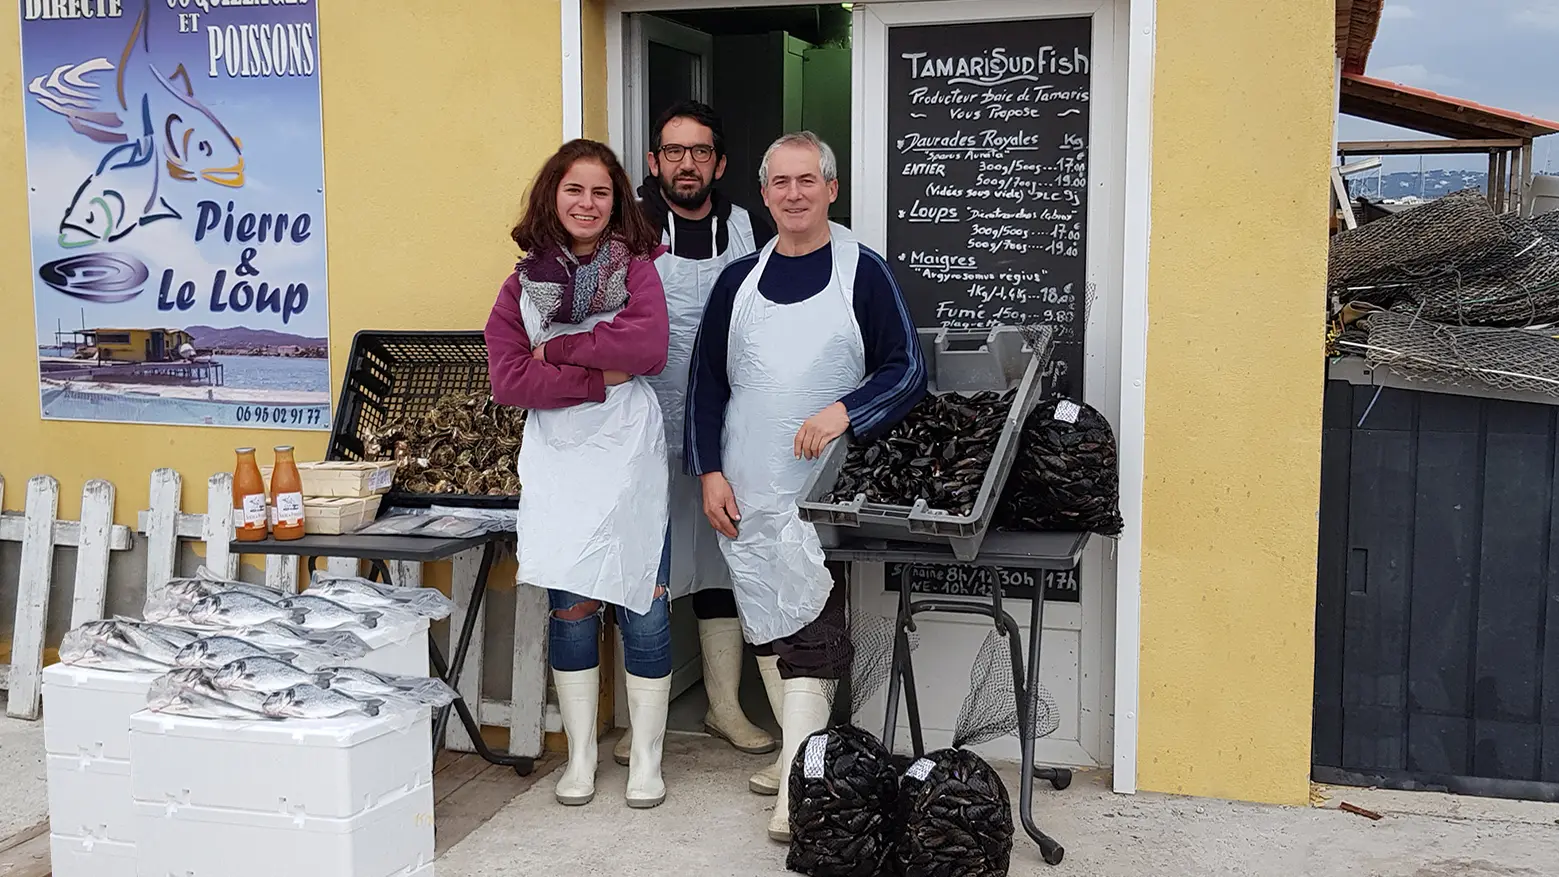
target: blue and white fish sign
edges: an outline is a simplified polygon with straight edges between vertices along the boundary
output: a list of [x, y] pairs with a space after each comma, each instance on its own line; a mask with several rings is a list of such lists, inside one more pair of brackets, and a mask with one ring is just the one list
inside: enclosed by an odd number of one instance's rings
[[42, 415], [46, 419], [329, 430], [331, 417], [324, 196], [316, 6], [312, 0], [277, 3], [237, 3], [218, 0], [20, 0], [30, 231]]

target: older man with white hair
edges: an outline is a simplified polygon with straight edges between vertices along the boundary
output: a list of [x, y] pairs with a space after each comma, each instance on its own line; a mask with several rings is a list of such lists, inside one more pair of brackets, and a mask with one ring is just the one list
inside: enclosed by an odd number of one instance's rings
[[765, 153], [759, 174], [762, 193], [778, 235], [758, 252], [727, 265], [713, 287], [696, 340], [687, 398], [685, 456], [687, 471], [701, 479], [704, 512], [720, 536], [745, 636], [755, 646], [770, 702], [782, 726], [779, 762], [749, 780], [752, 791], [779, 795], [767, 832], [775, 840], [789, 842], [788, 772], [800, 741], [827, 725], [830, 709], [827, 682], [847, 674], [854, 654], [847, 627], [844, 584], [836, 585], [813, 527], [800, 519], [795, 505], [800, 491], [826, 446], [849, 430], [857, 441], [871, 441], [899, 422], [925, 393], [927, 374], [913, 323], [887, 263], [827, 217], [839, 193], [834, 152], [812, 133], [781, 136]]

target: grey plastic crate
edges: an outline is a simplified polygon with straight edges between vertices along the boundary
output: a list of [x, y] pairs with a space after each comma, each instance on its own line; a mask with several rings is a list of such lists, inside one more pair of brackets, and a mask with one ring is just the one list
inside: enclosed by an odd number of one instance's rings
[[950, 545], [957, 559], [970, 562], [977, 555], [1018, 452], [1022, 426], [1043, 397], [1042, 377], [1053, 348], [1051, 327], [1000, 327], [990, 330], [920, 329], [918, 337], [928, 366], [928, 391], [932, 394], [1017, 390], [975, 501], [965, 516], [931, 508], [921, 499], [911, 506], [866, 502], [863, 494], [843, 503], [824, 502], [837, 480], [850, 447], [847, 438], [832, 442], [804, 487], [797, 507], [802, 519], [814, 524], [824, 547], [837, 547], [844, 537], [873, 538]]

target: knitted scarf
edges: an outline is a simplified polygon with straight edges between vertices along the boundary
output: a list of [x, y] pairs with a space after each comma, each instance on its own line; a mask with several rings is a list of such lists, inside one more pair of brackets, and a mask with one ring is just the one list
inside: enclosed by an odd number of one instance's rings
[[622, 240], [611, 238], [601, 244], [591, 260], [581, 265], [572, 252], [553, 247], [538, 250], [526, 255], [516, 266], [523, 292], [528, 295], [541, 313], [544, 328], [554, 322], [576, 324], [595, 314], [612, 312], [622, 307], [628, 300], [626, 277], [631, 255]]

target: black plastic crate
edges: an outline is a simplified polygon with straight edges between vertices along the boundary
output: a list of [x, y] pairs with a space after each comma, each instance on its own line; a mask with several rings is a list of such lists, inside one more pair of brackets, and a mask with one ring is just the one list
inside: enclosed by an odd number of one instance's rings
[[[344, 375], [326, 460], [366, 461], [364, 434], [394, 418], [427, 410], [441, 397], [452, 392], [491, 392], [485, 335], [480, 331], [364, 331], [356, 333]], [[508, 508], [517, 504], [519, 496], [415, 493], [396, 488], [391, 490], [380, 507], [428, 507], [433, 505], [484, 508]]]

